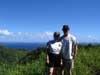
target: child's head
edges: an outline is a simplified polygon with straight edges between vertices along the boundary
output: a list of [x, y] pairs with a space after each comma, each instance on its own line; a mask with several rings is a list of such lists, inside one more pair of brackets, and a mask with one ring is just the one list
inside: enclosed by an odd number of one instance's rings
[[59, 40], [60, 36], [60, 33], [58, 32], [54, 32], [53, 36], [55, 41]]

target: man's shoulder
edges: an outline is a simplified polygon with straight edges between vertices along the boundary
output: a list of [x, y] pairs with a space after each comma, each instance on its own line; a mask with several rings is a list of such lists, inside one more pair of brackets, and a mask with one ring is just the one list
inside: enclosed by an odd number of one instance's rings
[[[68, 37], [72, 38], [76, 38], [77, 37], [72, 34], [68, 34]], [[59, 38], [62, 39], [65, 37], [65, 36], [64, 35]]]
[[61, 41], [64, 37], [64, 35], [60, 37], [60, 39]]
[[70, 38], [75, 39], [76, 39], [76, 36], [75, 36], [71, 34], [69, 34]]
[[70, 33], [70, 37], [73, 42], [77, 43], [77, 40], [75, 36], [71, 34]]

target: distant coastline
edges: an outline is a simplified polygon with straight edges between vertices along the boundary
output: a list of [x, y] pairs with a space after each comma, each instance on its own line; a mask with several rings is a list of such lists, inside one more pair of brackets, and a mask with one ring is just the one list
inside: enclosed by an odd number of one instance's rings
[[[33, 50], [40, 47], [45, 47], [46, 46], [46, 42], [33, 42], [35, 43], [27, 42], [0, 42], [0, 46], [4, 46], [8, 48], [18, 49], [22, 49]], [[95, 42], [93, 43], [88, 43], [82, 42], [77, 44], [82, 45], [100, 45], [100, 43]]]
[[39, 47], [45, 47], [46, 45], [46, 43], [42, 42], [41, 43], [35, 42], [37, 43], [32, 43], [20, 42], [0, 42], [0, 46], [4, 46], [8, 48], [19, 49], [26, 49], [31, 50], [35, 49]]

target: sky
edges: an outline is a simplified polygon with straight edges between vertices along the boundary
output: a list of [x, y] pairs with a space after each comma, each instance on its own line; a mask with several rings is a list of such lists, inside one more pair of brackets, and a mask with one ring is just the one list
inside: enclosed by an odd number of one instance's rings
[[100, 26], [100, 0], [0, 0], [0, 42], [46, 42], [49, 40], [53, 39], [53, 32], [57, 31], [61, 33], [61, 35], [63, 35], [62, 30], [63, 24], [65, 24], [69, 25], [70, 29], [70, 33], [76, 36], [79, 43], [80, 42], [100, 42], [100, 34], [99, 30]]

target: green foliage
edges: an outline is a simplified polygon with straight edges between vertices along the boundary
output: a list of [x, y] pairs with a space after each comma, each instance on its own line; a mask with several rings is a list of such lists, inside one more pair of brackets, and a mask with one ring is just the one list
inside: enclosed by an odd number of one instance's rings
[[26, 55], [28, 51], [24, 50], [16, 50], [8, 48], [1, 46], [0, 47], [0, 61], [3, 63], [9, 63], [10, 64], [16, 62], [21, 58]]
[[[44, 75], [45, 71], [45, 60], [46, 54], [45, 56], [46, 48], [39, 48], [36, 50], [31, 51], [25, 50], [15, 50], [7, 48], [0, 46], [0, 75]], [[100, 46], [79, 46], [77, 57], [75, 59], [75, 63], [73, 71], [73, 75], [100, 75]]]

